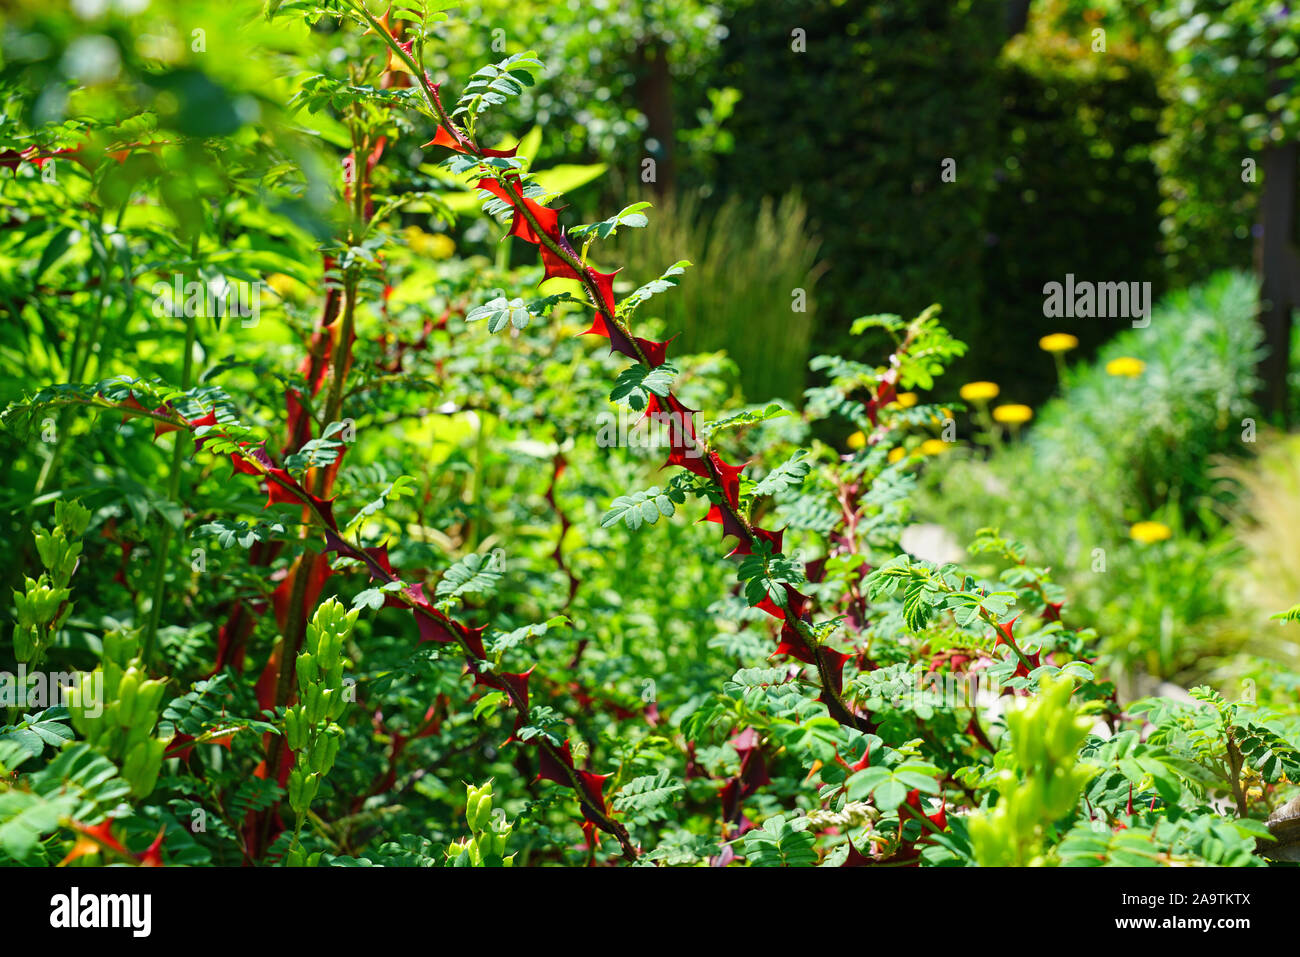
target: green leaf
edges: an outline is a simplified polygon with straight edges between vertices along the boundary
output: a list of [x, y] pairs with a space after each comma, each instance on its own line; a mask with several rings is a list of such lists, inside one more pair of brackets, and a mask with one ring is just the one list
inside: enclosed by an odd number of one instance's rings
[[242, 520], [235, 521], [224, 519], [219, 519], [201, 526], [196, 532], [201, 535], [215, 536], [221, 549], [228, 549], [236, 545], [246, 549], [258, 542], [270, 541], [285, 536], [285, 525], [275, 522], [260, 522], [251, 524]]
[[533, 319], [541, 318], [558, 303], [575, 301], [566, 291], [549, 296], [527, 300], [520, 298], [507, 299], [503, 297], [498, 297], [472, 309], [466, 314], [466, 322], [487, 320], [489, 333], [495, 333], [508, 324], [519, 330], [525, 329]]
[[788, 460], [775, 468], [754, 485], [753, 494], [757, 497], [772, 495], [786, 488], [800, 486], [809, 473], [812, 463], [806, 460], [807, 451], [799, 449]]
[[749, 426], [777, 418], [792, 415], [791, 411], [776, 403], [769, 403], [766, 407], [759, 409], [746, 409], [704, 424], [699, 429], [701, 436], [707, 440], [722, 431]]
[[52, 798], [60, 793], [75, 795], [73, 816], [84, 823], [97, 824], [104, 816], [130, 793], [130, 785], [120, 777], [116, 765], [83, 742], [76, 742], [67, 746], [43, 769], [30, 775], [32, 790], [43, 796]]
[[344, 535], [349, 534], [359, 528], [363, 522], [382, 511], [389, 503], [414, 494], [416, 490], [416, 480], [408, 475], [400, 475], [386, 486], [375, 499], [365, 505], [352, 517], [343, 530]]
[[854, 773], [846, 781], [848, 801], [859, 801], [867, 797], [882, 783], [890, 778], [890, 771], [883, 767], [873, 766]]
[[650, 368], [640, 363], [635, 363], [620, 374], [610, 394], [610, 401], [627, 405], [635, 411], [642, 411], [647, 407], [651, 393], [662, 398], [669, 393], [672, 381], [678, 370], [673, 365], [666, 363], [655, 368]]
[[465, 556], [450, 567], [439, 582], [435, 594], [438, 599], [449, 600], [458, 599], [467, 594], [489, 594], [494, 592], [502, 577], [495, 558], [492, 554], [481, 555], [472, 553]]
[[611, 527], [621, 521], [634, 530], [640, 527], [642, 523], [655, 524], [660, 516], [671, 517], [675, 512], [675, 506], [682, 503], [685, 498], [684, 493], [676, 489], [661, 490], [657, 485], [648, 489], [616, 498], [600, 522], [603, 528]]
[[1300, 603], [1287, 610], [1270, 616], [1270, 620], [1280, 620], [1284, 622], [1291, 622], [1300, 620]]
[[737, 578], [745, 584], [745, 597], [751, 606], [758, 605], [766, 598], [784, 609], [789, 599], [784, 585], [800, 583], [803, 579], [802, 571], [798, 563], [779, 553], [773, 554], [768, 542], [755, 542], [753, 551], [742, 559], [737, 571]]
[[489, 333], [495, 333], [508, 324], [522, 330], [528, 326], [531, 319], [526, 302], [521, 298], [507, 299], [502, 296], [470, 310], [466, 316], [466, 322], [472, 322], [486, 319]]
[[814, 849], [815, 837], [806, 830], [806, 819], [787, 821], [779, 816], [766, 820], [762, 827], [754, 829], [745, 836], [744, 853], [752, 865], [764, 867], [785, 867], [812, 866], [817, 861]]
[[642, 228], [648, 225], [649, 219], [640, 211], [651, 207], [650, 202], [638, 202], [628, 206], [615, 215], [598, 223], [574, 227], [567, 232], [570, 237], [581, 240], [591, 238], [603, 240], [616, 235], [618, 227]]
[[658, 773], [634, 778], [626, 784], [614, 795], [612, 804], [615, 811], [628, 815], [633, 821], [640, 824], [668, 819], [667, 806], [677, 794], [684, 791], [685, 786], [673, 780], [668, 769], [662, 769]]
[[909, 789], [904, 782], [891, 776], [873, 789], [872, 796], [875, 804], [881, 811], [888, 811], [896, 809], [905, 799]]
[[903, 602], [904, 620], [908, 628], [915, 633], [923, 630], [933, 614], [939, 587], [936, 583], [926, 578], [918, 578], [911, 581], [906, 588]]
[[617, 309], [618, 314], [622, 316], [630, 316], [637, 307], [653, 296], [672, 288], [677, 284], [676, 278], [684, 273], [686, 268], [693, 264], [687, 260], [679, 260], [667, 269], [658, 279], [652, 280], [632, 292], [619, 303]]

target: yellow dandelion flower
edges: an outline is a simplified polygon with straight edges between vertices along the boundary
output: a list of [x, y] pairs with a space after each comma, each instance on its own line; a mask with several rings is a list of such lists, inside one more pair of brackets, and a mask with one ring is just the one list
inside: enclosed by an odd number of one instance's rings
[[906, 456], [907, 452], [901, 445], [890, 450], [888, 454], [888, 462], [892, 464], [897, 462]]
[[1131, 357], [1119, 357], [1108, 362], [1105, 367], [1106, 371], [1109, 375], [1134, 378], [1142, 374], [1145, 369], [1146, 365], [1142, 360]]
[[994, 408], [992, 415], [997, 422], [1005, 424], [1019, 425], [1031, 420], [1033, 416], [1033, 411], [1029, 406], [1021, 404], [1004, 404]]
[[1169, 539], [1172, 534], [1171, 529], [1163, 523], [1152, 521], [1144, 521], [1133, 524], [1130, 528], [1130, 538], [1143, 544], [1150, 544]]
[[863, 432], [858, 431], [849, 436], [847, 443], [850, 449], [859, 450], [865, 447], [866, 443], [866, 437]]
[[1061, 353], [1069, 351], [1080, 345], [1078, 339], [1073, 335], [1065, 333], [1055, 333], [1042, 337], [1039, 341], [1040, 348], [1049, 353]]
[[1000, 388], [996, 383], [985, 381], [977, 381], [963, 385], [959, 393], [961, 398], [966, 401], [981, 402], [987, 401], [997, 397], [1000, 393]]
[[915, 406], [918, 402], [918, 396], [912, 392], [904, 392], [897, 395], [895, 400], [900, 407], [906, 409]]
[[944, 441], [940, 439], [928, 439], [920, 445], [919, 450], [922, 455], [932, 456], [941, 454], [949, 448], [950, 443]]

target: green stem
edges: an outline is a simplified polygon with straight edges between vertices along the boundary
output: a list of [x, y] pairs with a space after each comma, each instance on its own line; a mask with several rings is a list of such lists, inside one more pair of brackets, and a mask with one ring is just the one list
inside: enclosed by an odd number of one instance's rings
[[[149, 618], [142, 646], [142, 657], [147, 665], [152, 658], [161, 617], [163, 599], [165, 591], [168, 554], [173, 534], [173, 526], [165, 517], [158, 536], [155, 552], [156, 564]], [[186, 444], [191, 436], [186, 432], [176, 432], [168, 480], [167, 500], [174, 504], [179, 501], [182, 469]], [[197, 318], [186, 309], [186, 329], [181, 378], [181, 390], [188, 392], [192, 384], [193, 372], [193, 356], [197, 335]], [[191, 263], [197, 271], [198, 241], [196, 237], [191, 247]]]
[[470, 493], [470, 510], [469, 525], [466, 546], [472, 550], [476, 547], [480, 534], [480, 519], [485, 481], [485, 462], [487, 450], [487, 435], [488, 415], [486, 411], [478, 412], [478, 423], [475, 446], [474, 468]]
[[345, 283], [345, 299], [341, 325], [331, 361], [331, 377], [330, 388], [320, 424], [322, 433], [326, 425], [339, 420], [342, 408], [346, 378], [345, 366], [348, 359], [350, 343], [355, 327], [355, 313], [357, 282], [356, 277], [350, 277]]

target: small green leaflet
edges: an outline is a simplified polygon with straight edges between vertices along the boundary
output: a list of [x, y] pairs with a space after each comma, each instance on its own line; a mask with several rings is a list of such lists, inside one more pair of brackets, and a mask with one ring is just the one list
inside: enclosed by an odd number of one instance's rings
[[684, 493], [676, 489], [661, 490], [658, 486], [616, 498], [602, 519], [601, 526], [606, 529], [621, 521], [634, 531], [644, 523], [655, 524], [660, 516], [671, 517], [675, 512], [675, 506], [684, 502], [685, 497]]
[[776, 403], [771, 403], [762, 409], [747, 409], [705, 424], [700, 427], [700, 434], [707, 440], [719, 432], [730, 429], [744, 427], [777, 418], [792, 415], [791, 411]]
[[841, 514], [835, 509], [808, 496], [804, 495], [781, 505], [778, 512], [781, 522], [791, 529], [802, 531], [812, 531], [822, 534], [827, 534], [841, 521]]
[[523, 743], [539, 737], [558, 747], [564, 739], [556, 734], [552, 729], [565, 729], [565, 723], [562, 717], [552, 708], [548, 706], [535, 706], [530, 709], [529, 718], [529, 723], [516, 732], [516, 738]]
[[378, 610], [384, 606], [387, 593], [397, 592], [408, 586], [403, 581], [391, 581], [381, 585], [365, 589], [357, 593], [354, 597], [351, 605], [352, 609], [366, 608], [370, 610]]
[[850, 334], [855, 336], [860, 335], [868, 329], [879, 328], [894, 332], [902, 331], [907, 325], [899, 315], [885, 313], [860, 317], [854, 320], [851, 326]]
[[825, 716], [809, 718], [801, 724], [791, 724], [782, 732], [782, 743], [793, 753], [807, 752], [815, 759], [828, 764], [834, 761], [840, 747], [844, 747], [844, 736], [842, 727], [835, 719]]
[[343, 423], [334, 422], [322, 436], [305, 442], [299, 450], [286, 456], [284, 460], [284, 468], [291, 473], [302, 473], [309, 469], [329, 466], [337, 460], [344, 443], [334, 438], [344, 427]]
[[171, 699], [162, 712], [160, 729], [169, 728], [196, 738], [216, 729], [235, 731], [248, 729], [260, 732], [278, 733], [275, 725], [255, 718], [242, 718], [231, 715], [232, 691], [228, 674], [223, 673], [211, 679], [196, 681], [187, 693]]
[[472, 309], [466, 314], [466, 321], [471, 322], [486, 319], [489, 333], [495, 333], [509, 324], [520, 330], [526, 328], [533, 319], [541, 317], [556, 304], [574, 300], [568, 293], [560, 293], [538, 299], [526, 300], [519, 298], [508, 299], [500, 296]]
[[466, 113], [481, 114], [490, 107], [505, 103], [509, 97], [519, 95], [525, 87], [534, 85], [535, 80], [532, 74], [543, 67], [533, 50], [513, 55], [495, 64], [486, 66], [475, 72], [465, 87], [452, 116]]
[[521, 298], [508, 299], [501, 297], [474, 308], [466, 315], [466, 321], [470, 322], [487, 319], [489, 333], [496, 333], [508, 323], [521, 330], [527, 327], [531, 318], [525, 301]]
[[860, 801], [870, 796], [877, 807], [883, 811], [893, 810], [906, 799], [907, 792], [914, 789], [929, 794], [939, 794], [941, 789], [936, 777], [941, 773], [934, 766], [917, 762], [909, 762], [892, 769], [882, 766], [869, 767], [850, 776], [846, 782], [847, 796], [850, 801]]
[[438, 583], [435, 594], [438, 599], [457, 599], [466, 594], [489, 594], [495, 590], [501, 578], [498, 562], [493, 554], [480, 555], [471, 552], [451, 566]]
[[613, 798], [614, 811], [628, 815], [634, 821], [639, 824], [667, 819], [666, 805], [672, 802], [676, 794], [685, 790], [683, 785], [673, 780], [668, 770], [664, 769], [655, 774], [635, 778], [620, 788]]
[[115, 808], [130, 791], [130, 785], [120, 777], [116, 765], [94, 750], [86, 742], [74, 742], [67, 745], [41, 770], [32, 774], [28, 779], [32, 789], [36, 794], [48, 799], [66, 794], [74, 797], [77, 805], [70, 815], [85, 823], [97, 823], [111, 809]]
[[640, 363], [634, 363], [619, 375], [610, 396], [610, 401], [627, 405], [635, 411], [643, 411], [648, 404], [650, 393], [662, 397], [668, 394], [673, 379], [678, 371], [673, 365], [666, 363], [656, 368], [652, 369]]
[[1300, 754], [1285, 740], [1270, 729], [1260, 725], [1249, 723], [1236, 730], [1237, 743], [1248, 764], [1258, 770], [1267, 782], [1276, 782], [1284, 773], [1289, 779], [1300, 775]]
[[910, 582], [906, 588], [903, 601], [905, 622], [908, 628], [914, 632], [922, 630], [931, 618], [936, 602], [935, 596], [940, 590], [938, 584], [927, 578], [917, 578]]
[[806, 818], [799, 817], [790, 822], [779, 816], [767, 819], [761, 827], [750, 831], [745, 837], [744, 851], [747, 859], [753, 866], [785, 867], [812, 866], [816, 861], [816, 854], [814, 850], [815, 836], [807, 830], [809, 823]]
[[368, 518], [384, 509], [389, 503], [414, 494], [415, 490], [415, 479], [407, 475], [400, 475], [385, 487], [378, 497], [361, 508], [348, 523], [344, 530], [345, 534], [350, 533], [356, 529]]
[[200, 526], [197, 534], [215, 536], [222, 549], [227, 549], [237, 544], [243, 548], [249, 548], [256, 542], [265, 542], [285, 534], [285, 526], [278, 523], [256, 523], [251, 525], [243, 520], [234, 521], [222, 519]]
[[1016, 593], [1011, 591], [1000, 591], [987, 594], [971, 592], [959, 592], [949, 595], [945, 600], [946, 607], [954, 610], [954, 616], [958, 624], [964, 627], [979, 619], [982, 612], [986, 612], [995, 619], [999, 618], [1016, 602]]
[[42, 847], [44, 837], [58, 828], [61, 821], [73, 816], [78, 806], [77, 798], [69, 794], [55, 794], [49, 800], [17, 789], [0, 793], [0, 849], [11, 859], [21, 864], [36, 866], [54, 863], [46, 859]]
[[485, 643], [489, 654], [496, 656], [533, 638], [542, 636], [552, 628], [563, 627], [570, 624], [570, 619], [563, 615], [550, 618], [545, 622], [531, 624], [506, 633], [496, 634], [489, 638]]
[[793, 454], [790, 459], [775, 468], [757, 483], [753, 490], [753, 494], [758, 497], [771, 495], [784, 489], [802, 484], [811, 469], [811, 464], [806, 458], [807, 452], [801, 449]]
[[1270, 620], [1280, 620], [1284, 622], [1291, 622], [1300, 620], [1300, 603], [1287, 610], [1270, 616]]
[[754, 551], [743, 558], [737, 572], [737, 578], [745, 584], [745, 597], [751, 606], [759, 604], [765, 597], [781, 608], [786, 607], [788, 596], [784, 587], [786, 583], [795, 584], [803, 581], [803, 575], [798, 563], [779, 553], [774, 555], [770, 553], [770, 545], [764, 542], [755, 543]]
[[72, 730], [67, 724], [69, 716], [67, 708], [59, 706], [33, 714], [24, 714], [20, 725], [0, 732], [0, 741], [10, 741], [25, 749], [33, 758], [39, 758], [47, 745], [57, 751], [67, 742], [73, 740], [75, 736]]
[[496, 712], [496, 708], [507, 701], [506, 695], [498, 691], [491, 691], [476, 702], [473, 713], [474, 720], [481, 720], [485, 715], [490, 716]]
[[584, 239], [588, 237], [603, 240], [615, 235], [618, 227], [643, 228], [648, 225], [649, 219], [640, 211], [651, 207], [650, 202], [639, 202], [626, 207], [616, 215], [598, 223], [578, 226], [569, 230], [568, 234], [571, 238]]
[[868, 591], [868, 598], [873, 602], [894, 596], [902, 583], [911, 580], [914, 576], [909, 555], [903, 554], [889, 561], [869, 574], [866, 580]]
[[782, 667], [773, 668], [756, 667], [739, 669], [728, 682], [724, 683], [724, 693], [731, 694], [752, 688], [786, 683], [789, 679], [789, 673], [787, 669]]
[[646, 861], [660, 861], [669, 866], [682, 866], [696, 863], [716, 855], [719, 849], [716, 843], [701, 835], [696, 835], [684, 830], [676, 830], [663, 835], [659, 845], [644, 856]]
[[617, 311], [622, 316], [630, 315], [638, 306], [653, 296], [672, 288], [676, 285], [676, 277], [682, 275], [687, 267], [693, 264], [687, 260], [679, 260], [667, 269], [662, 276], [645, 284], [632, 292], [618, 304]]
[[241, 819], [246, 817], [249, 813], [264, 810], [272, 806], [285, 795], [285, 791], [275, 781], [251, 776], [242, 780], [234, 796], [229, 799], [231, 811]]

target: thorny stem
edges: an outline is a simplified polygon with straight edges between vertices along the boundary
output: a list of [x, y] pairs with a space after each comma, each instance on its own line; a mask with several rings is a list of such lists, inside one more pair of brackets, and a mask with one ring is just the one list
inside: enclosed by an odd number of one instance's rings
[[[537, 744], [563, 769], [584, 811], [601, 824], [601, 828], [618, 840], [625, 860], [636, 861], [638, 853], [625, 827], [592, 801], [576, 771], [563, 758], [561, 751], [544, 739], [538, 739]], [[417, 604], [402, 588], [389, 593], [408, 606], [415, 614], [422, 615], [437, 623], [451, 633], [475, 674], [485, 664], [470, 648], [462, 625], [426, 606]], [[299, 499], [311, 521], [323, 530], [332, 530], [332, 525], [316, 504], [294, 487], [279, 482], [259, 459], [241, 454], [242, 461], [257, 471], [260, 477], [269, 482], [274, 482]], [[75, 403], [117, 412], [125, 415], [149, 418], [169, 424], [187, 432], [192, 430], [190, 423], [178, 415], [170, 416], [150, 410], [125, 408], [109, 402], [70, 398], [55, 401]], [[341, 555], [362, 563], [371, 575], [389, 584], [402, 582], [397, 575], [388, 571], [371, 554], [336, 535], [335, 546]], [[517, 712], [527, 716], [527, 707], [521, 695], [506, 682], [504, 692]], [[277, 757], [281, 750], [276, 746], [273, 754]]]
[[[647, 357], [624, 321], [605, 303], [592, 268], [579, 257], [550, 237], [524, 201], [522, 186], [517, 177], [501, 176], [497, 180], [518, 202], [511, 202], [516, 211], [526, 219], [541, 244], [577, 273], [592, 303], [608, 328], [615, 328], [623, 334], [642, 365], [649, 366]], [[485, 154], [469, 134], [460, 130], [443, 107], [436, 88], [430, 81], [426, 71], [358, 0], [345, 0], [349, 6], [363, 16], [370, 26], [418, 79], [423, 97], [438, 122], [465, 149], [481, 160]], [[803, 636], [817, 662], [825, 693], [835, 704], [829, 708], [837, 720], [855, 727], [859, 724], [827, 679], [827, 674], [813, 643]], [[714, 486], [722, 490], [722, 479], [710, 455], [713, 448], [692, 434], [690, 438], [703, 459]], [[754, 528], [749, 519], [722, 494], [718, 497], [720, 507], [726, 509], [741, 527], [751, 542], [755, 540]]]
[[[566, 774], [585, 815], [602, 823], [602, 828], [618, 840], [625, 859], [633, 862], [638, 854], [625, 827], [592, 801], [576, 772], [564, 759], [559, 749], [543, 739], [538, 744]], [[175, 426], [187, 432], [193, 429], [185, 419], [152, 410], [123, 408], [105, 400], [63, 397], [55, 403], [76, 404], [118, 412], [126, 415], [145, 418]], [[416, 613], [429, 618], [448, 628], [467, 659], [476, 671], [482, 665], [469, 647], [459, 624], [415, 603], [401, 590], [396, 595]], [[390, 583], [400, 581], [397, 576], [388, 572], [369, 554], [340, 538], [340, 554], [363, 563], [371, 574]], [[280, 703], [288, 699], [284, 687], [292, 672], [289, 648], [284, 647], [277, 698]], [[295, 595], [290, 604], [291, 619], [301, 603], [300, 590], [305, 589], [308, 576], [301, 565], [294, 586]], [[330, 528], [330, 524], [311, 500], [302, 500], [303, 506], [317, 525], [324, 529]], [[513, 709], [526, 716], [527, 707], [521, 696], [504, 682]], [[281, 749], [273, 742], [269, 763], [272, 779], [277, 775]], [[263, 463], [254, 458], [241, 456], [245, 462], [255, 468], [264, 479], [274, 482]], [[348, 332], [354, 296], [349, 294], [342, 333]], [[193, 342], [187, 335], [186, 370], [184, 377], [188, 383]], [[339, 396], [333, 396], [326, 412], [336, 416], [342, 392], [338, 389]], [[298, 498], [297, 489], [283, 486]], [[341, 335], [340, 346], [347, 340]], [[180, 470], [173, 468], [174, 477]], [[181, 448], [178, 435], [177, 449]]]
[[[524, 201], [523, 190], [518, 177], [498, 176], [497, 181], [511, 194], [513, 208], [526, 219], [540, 243], [577, 274], [589, 297], [608, 329], [616, 329], [623, 334], [641, 364], [648, 366], [647, 357], [627, 326], [605, 302], [592, 268], [581, 258], [551, 238]], [[438, 122], [465, 150], [481, 160], [485, 155], [470, 134], [459, 129], [447, 113], [422, 63], [417, 62], [378, 19], [371, 14], [360, 0], [345, 0], [348, 6], [360, 15], [417, 79], [424, 99]], [[806, 633], [808, 622], [799, 621], [792, 623], [814, 658], [824, 692], [828, 700], [828, 709], [836, 720], [853, 727], [859, 727], [859, 722], [835, 690], [824, 662], [817, 653], [817, 646]], [[713, 485], [721, 490], [723, 486], [720, 474], [710, 455], [711, 447], [693, 434], [690, 439], [703, 457]], [[719, 505], [731, 514], [751, 542], [755, 540], [754, 527], [740, 509], [732, 506], [724, 493], [719, 496]], [[899, 351], [904, 351], [915, 332], [910, 330]], [[585, 793], [575, 779], [575, 787], [580, 795]]]

